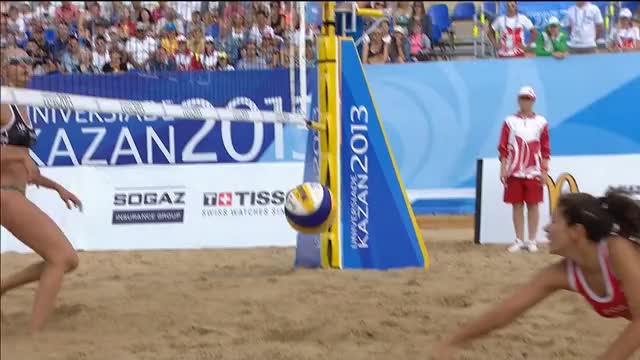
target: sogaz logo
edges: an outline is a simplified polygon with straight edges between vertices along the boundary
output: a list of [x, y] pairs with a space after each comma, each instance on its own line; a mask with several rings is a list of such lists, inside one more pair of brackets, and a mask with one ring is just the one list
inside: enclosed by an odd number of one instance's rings
[[133, 224], [168, 223], [184, 223], [184, 211], [186, 204], [184, 187], [180, 186], [176, 187], [172, 186], [166, 187], [117, 188], [113, 195], [113, 201], [112, 224], [116, 225]]

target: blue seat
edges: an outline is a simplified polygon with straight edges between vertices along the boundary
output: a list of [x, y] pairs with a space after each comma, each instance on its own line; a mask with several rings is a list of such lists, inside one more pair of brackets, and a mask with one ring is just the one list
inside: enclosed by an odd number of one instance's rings
[[433, 26], [432, 29], [432, 33], [430, 39], [432, 43], [432, 46], [440, 42], [442, 38], [442, 33], [441, 29], [436, 26]]
[[447, 4], [436, 4], [431, 6], [428, 12], [432, 20], [433, 27], [437, 28], [441, 31], [449, 31], [451, 24], [451, 20], [449, 16], [449, 10]]
[[472, 20], [474, 16], [475, 12], [475, 4], [471, 2], [460, 2], [455, 5], [452, 16], [452, 20]]
[[54, 43], [56, 39], [56, 33], [55, 29], [49, 28], [45, 30], [45, 41], [48, 43]]
[[209, 25], [205, 32], [205, 36], [211, 36], [215, 38], [216, 40], [219, 36], [220, 31], [220, 28], [218, 24], [211, 24], [213, 25]]

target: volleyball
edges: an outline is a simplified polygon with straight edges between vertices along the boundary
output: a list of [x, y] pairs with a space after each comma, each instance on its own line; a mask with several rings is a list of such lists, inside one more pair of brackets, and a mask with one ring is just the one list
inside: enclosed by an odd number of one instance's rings
[[285, 204], [285, 215], [290, 225], [299, 232], [307, 234], [321, 233], [329, 228], [333, 221], [335, 216], [335, 207], [331, 192], [327, 187], [318, 183], [306, 182], [296, 187], [287, 194]]

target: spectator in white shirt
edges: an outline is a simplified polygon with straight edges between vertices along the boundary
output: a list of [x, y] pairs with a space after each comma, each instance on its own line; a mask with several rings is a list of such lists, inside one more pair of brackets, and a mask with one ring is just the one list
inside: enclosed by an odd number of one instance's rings
[[94, 50], [92, 53], [92, 62], [96, 69], [98, 69], [98, 72], [102, 72], [104, 65], [110, 62], [110, 58], [109, 53], [106, 46], [106, 39], [102, 36], [98, 36], [95, 40]]
[[595, 5], [587, 1], [577, 1], [575, 6], [572, 6], [568, 11], [566, 22], [570, 35], [568, 45], [570, 53], [592, 53], [596, 51], [597, 45], [597, 41], [603, 41], [604, 27], [603, 28], [604, 21], [600, 9]]
[[192, 18], [193, 11], [201, 11], [201, 1], [171, 1], [170, 5], [176, 12], [178, 16], [187, 22], [191, 22]]
[[[392, 37], [390, 33], [390, 27], [389, 20], [385, 19], [380, 23], [379, 28], [382, 34], [382, 41], [386, 44], [390, 44], [392, 41]], [[362, 35], [363, 43], [370, 43], [371, 39], [369, 35], [370, 34], [365, 33]]]
[[246, 49], [247, 56], [239, 61], [237, 65], [239, 70], [261, 70], [267, 68], [264, 58], [258, 55], [257, 50], [257, 45], [253, 42], [248, 42]]
[[623, 8], [619, 14], [619, 22], [618, 26], [614, 27], [611, 32], [610, 50], [615, 51], [633, 51], [640, 48], [640, 31], [638, 27], [633, 25], [632, 20], [632, 12], [627, 8]]
[[94, 25], [95, 25], [95, 30], [93, 33], [93, 40], [95, 44], [95, 40], [100, 36], [103, 37], [107, 44], [111, 42], [111, 38], [108, 31], [109, 25], [108, 21], [96, 21]]
[[28, 2], [23, 2], [25, 3], [21, 4], [20, 11], [20, 18], [22, 18], [26, 26], [29, 26], [30, 23], [33, 18], [33, 10]]
[[205, 47], [204, 51], [200, 56], [200, 60], [202, 65], [205, 70], [215, 70], [217, 66], [219, 53], [216, 49], [215, 46], [214, 38], [210, 36], [205, 36]]
[[34, 17], [46, 20], [47, 23], [51, 21], [51, 19], [55, 16], [55, 12], [56, 8], [50, 1], [39, 1], [37, 5], [34, 10]]
[[228, 57], [226, 53], [224, 52], [220, 52], [218, 56], [217, 68], [215, 69], [225, 71], [231, 71], [236, 69], [233, 66], [228, 63]]
[[135, 68], [143, 70], [145, 69], [152, 53], [157, 49], [157, 43], [155, 39], [147, 35], [147, 25], [139, 22], [136, 27], [136, 37], [131, 38], [127, 41], [125, 49], [129, 55], [129, 59]]
[[[517, 12], [517, 1], [507, 1], [507, 14], [496, 18], [487, 31], [489, 39], [497, 50], [497, 57], [504, 58], [526, 57], [526, 49], [530, 47], [535, 41], [537, 37], [537, 31], [529, 18], [524, 15]], [[525, 39], [525, 29], [530, 31], [528, 42]], [[496, 32], [500, 35], [500, 44], [496, 39]]]
[[8, 25], [8, 29], [13, 32], [17, 34], [23, 34], [26, 30], [26, 25], [23, 18], [21, 18], [18, 8], [12, 5], [9, 9]]
[[261, 10], [256, 13], [256, 24], [251, 28], [249, 38], [255, 42], [259, 46], [261, 45], [262, 41], [263, 34], [267, 33], [271, 34], [275, 33], [269, 24], [268, 26], [268, 15], [263, 11]]

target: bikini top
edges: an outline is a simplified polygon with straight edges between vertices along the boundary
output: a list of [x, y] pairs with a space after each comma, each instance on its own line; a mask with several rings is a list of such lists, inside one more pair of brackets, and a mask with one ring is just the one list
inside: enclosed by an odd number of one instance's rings
[[12, 114], [12, 118], [10, 122], [4, 126], [0, 128], [0, 144], [29, 147], [29, 148], [35, 145], [37, 137], [34, 129], [25, 122], [22, 115], [16, 105], [10, 105]]

